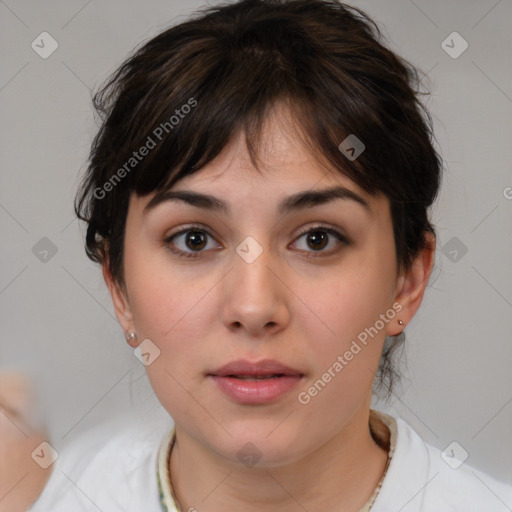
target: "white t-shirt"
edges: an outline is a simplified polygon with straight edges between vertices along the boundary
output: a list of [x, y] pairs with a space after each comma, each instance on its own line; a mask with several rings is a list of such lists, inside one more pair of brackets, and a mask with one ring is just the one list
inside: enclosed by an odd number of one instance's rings
[[[162, 512], [156, 472], [159, 449], [164, 446], [174, 425], [170, 419], [168, 424], [158, 426], [130, 423], [112, 433], [112, 426], [101, 425], [82, 434], [60, 451], [48, 483], [40, 497], [30, 508], [28, 512], [121, 512]], [[396, 433], [392, 435], [394, 448], [390, 463], [371, 512], [510, 512], [512, 508], [512, 486], [498, 481], [464, 463], [458, 466], [456, 447], [443, 458], [440, 450], [428, 444], [401, 418], [394, 419], [387, 415], [377, 412], [378, 417]], [[172, 504], [167, 512], [178, 512]]]

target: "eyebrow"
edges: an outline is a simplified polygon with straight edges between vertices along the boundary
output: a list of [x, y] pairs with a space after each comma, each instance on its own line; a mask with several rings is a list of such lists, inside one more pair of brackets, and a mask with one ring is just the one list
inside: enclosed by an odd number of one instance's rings
[[[324, 204], [329, 203], [335, 200], [350, 200], [362, 205], [369, 213], [370, 207], [367, 201], [351, 190], [341, 186], [324, 189], [303, 191], [289, 196], [280, 202], [277, 210], [280, 215]], [[143, 212], [146, 213], [155, 208], [161, 203], [171, 201], [181, 201], [199, 208], [231, 214], [231, 209], [227, 203], [213, 196], [196, 192], [177, 190], [168, 190], [154, 196], [145, 207]]]

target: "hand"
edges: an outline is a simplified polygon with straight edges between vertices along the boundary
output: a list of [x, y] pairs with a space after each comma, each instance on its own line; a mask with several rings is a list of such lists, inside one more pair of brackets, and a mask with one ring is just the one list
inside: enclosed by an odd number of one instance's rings
[[38, 445], [44, 441], [48, 441], [48, 434], [45, 427], [32, 425], [28, 419], [34, 409], [34, 385], [23, 375], [16, 372], [0, 372], [0, 512], [25, 512], [38, 498], [50, 477], [53, 465], [44, 469], [37, 464], [31, 455]]

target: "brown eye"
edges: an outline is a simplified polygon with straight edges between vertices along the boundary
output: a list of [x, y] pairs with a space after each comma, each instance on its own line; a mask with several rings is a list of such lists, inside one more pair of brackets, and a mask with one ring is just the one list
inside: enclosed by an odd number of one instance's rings
[[[208, 244], [208, 237], [213, 238], [213, 236], [202, 228], [192, 226], [186, 229], [184, 229], [166, 238], [164, 242], [172, 252], [181, 257], [188, 258], [200, 257], [201, 255]], [[213, 248], [217, 248], [216, 244], [213, 244]]]
[[[325, 255], [326, 256], [330, 255], [337, 251], [337, 245], [348, 245], [349, 243], [348, 239], [342, 234], [332, 228], [321, 226], [317, 226], [305, 231], [298, 236], [297, 240], [305, 239], [305, 243], [299, 249], [311, 254], [307, 255], [313, 257]], [[331, 250], [324, 250], [330, 243], [331, 245]]]
[[316, 250], [321, 250], [327, 245], [329, 236], [323, 231], [311, 231], [306, 234], [306, 239], [309, 246], [310, 247]]
[[206, 244], [206, 238], [204, 232], [198, 231], [188, 231], [185, 237], [185, 243], [188, 248], [195, 250], [199, 250], [203, 249]]

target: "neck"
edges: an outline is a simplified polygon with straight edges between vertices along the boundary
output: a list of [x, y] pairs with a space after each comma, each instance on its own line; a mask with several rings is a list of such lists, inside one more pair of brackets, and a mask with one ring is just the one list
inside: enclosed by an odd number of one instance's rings
[[219, 512], [227, 510], [242, 510], [250, 512], [279, 508], [280, 512], [295, 512], [300, 508], [307, 510], [342, 510], [348, 512], [358, 512], [371, 496], [385, 470], [387, 462], [387, 452], [376, 444], [371, 435], [369, 427], [369, 407], [359, 411], [341, 431], [302, 458], [280, 466], [246, 467], [222, 457], [194, 439], [176, 425], [176, 442], [171, 455], [170, 470], [174, 492], [182, 511], [198, 509], [204, 512]]

